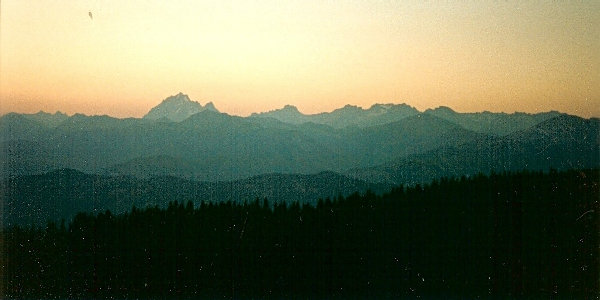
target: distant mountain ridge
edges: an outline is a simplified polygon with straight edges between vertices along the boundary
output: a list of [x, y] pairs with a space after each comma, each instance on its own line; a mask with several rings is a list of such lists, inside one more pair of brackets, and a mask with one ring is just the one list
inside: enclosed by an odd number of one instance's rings
[[467, 129], [482, 133], [486, 133], [501, 136], [505, 135], [534, 126], [536, 124], [544, 121], [564, 114], [555, 111], [533, 114], [521, 113], [519, 112], [510, 114], [502, 113], [493, 113], [485, 111], [480, 113], [458, 113], [448, 107], [443, 106], [433, 109], [429, 109], [424, 112], [449, 121], [459, 125]]
[[[353, 105], [347, 105], [329, 112], [324, 112], [316, 114], [303, 114], [293, 105], [286, 105], [282, 108], [266, 112], [253, 113], [245, 119], [273, 119], [287, 124], [298, 125], [309, 123], [326, 125], [338, 129], [353, 126], [362, 128], [390, 123], [420, 114], [430, 114], [459, 125], [466, 129], [481, 133], [497, 135], [505, 135], [534, 125], [545, 120], [564, 114], [556, 111], [552, 111], [533, 114], [517, 112], [513, 113], [494, 113], [486, 111], [475, 113], [459, 113], [444, 105], [434, 109], [428, 109], [422, 112], [407, 104], [383, 104], [377, 103], [366, 109]], [[212, 102], [208, 102], [204, 107], [199, 102], [191, 100], [189, 96], [180, 92], [166, 98], [159, 104], [151, 109], [142, 119], [165, 122], [180, 122], [200, 112], [209, 111], [220, 113]], [[81, 114], [76, 114], [71, 117], [61, 112], [52, 114], [41, 111], [35, 114], [27, 114], [9, 113], [0, 117], [0, 127], [2, 124], [2, 120], [17, 116], [21, 116], [35, 122], [44, 127], [54, 128], [74, 117], [106, 118], [117, 119], [109, 116], [88, 116]], [[125, 118], [133, 121], [136, 118]]]
[[366, 110], [356, 106], [348, 105], [330, 112], [326, 112], [312, 115], [307, 115], [300, 113], [295, 106], [287, 105], [280, 109], [262, 113], [255, 113], [250, 116], [257, 118], [273, 118], [283, 122], [293, 124], [312, 123], [328, 125], [334, 128], [343, 128], [349, 126], [365, 127], [384, 124], [400, 120], [404, 118], [419, 114], [419, 111], [412, 107], [405, 104], [375, 104]]
[[59, 111], [58, 111], [53, 114], [41, 111], [35, 114], [24, 114], [23, 116], [28, 119], [32, 120], [49, 127], [55, 127], [66, 120], [69, 116], [65, 114]]
[[[506, 160], [503, 164], [527, 168], [568, 167], [571, 161], [575, 167], [596, 167], [598, 138], [593, 135], [599, 129], [597, 119], [585, 119], [556, 112], [534, 114], [516, 113], [458, 113], [446, 107], [421, 112], [405, 104], [376, 104], [367, 109], [349, 105], [328, 113], [305, 115], [289, 104], [280, 110], [245, 117], [233, 116], [218, 112], [211, 103], [203, 106], [180, 93], [164, 100], [143, 118], [118, 119], [108, 116], [65, 115], [61, 113], [9, 114], [0, 117], [0, 177], [40, 174], [60, 168], [70, 168], [89, 173], [109, 175], [131, 175], [141, 178], [156, 176], [173, 176], [204, 181], [238, 180], [267, 173], [298, 174], [313, 174], [324, 171], [332, 171], [375, 182], [414, 182], [421, 174], [428, 179], [446, 174], [458, 175], [462, 172], [490, 171], [490, 168], [505, 169], [497, 160]], [[523, 160], [535, 162], [548, 149], [565, 155], [555, 155], [546, 163], [523, 164]], [[384, 172], [380, 170], [399, 165], [404, 167]], [[571, 127], [580, 129], [567, 135], [564, 131]], [[443, 172], [444, 168], [453, 168], [459, 173]], [[419, 165], [421, 172], [406, 167]], [[449, 152], [464, 153], [459, 157]], [[456, 161], [449, 165], [449, 157]]]
[[[322, 171], [335, 171], [340, 172], [353, 167], [365, 167], [380, 164], [400, 156], [408, 155], [439, 147], [460, 144], [475, 138], [480, 134], [463, 129], [457, 125], [432, 116], [418, 115], [382, 125], [363, 128], [353, 127], [338, 129], [312, 123], [292, 125], [269, 119], [235, 117], [211, 111], [202, 111], [180, 122], [164, 122], [141, 119], [116, 119], [105, 116], [92, 116], [74, 115], [55, 128], [44, 128], [31, 123], [35, 137], [30, 134], [32, 130], [15, 126], [9, 119], [0, 121], [0, 128], [8, 130], [10, 139], [0, 143], [0, 151], [7, 154], [8, 160], [0, 160], [4, 176], [35, 174], [57, 168], [71, 168], [90, 173], [132, 175], [143, 176], [144, 172], [155, 175], [172, 175], [208, 181], [239, 179], [266, 173], [316, 173]], [[21, 140], [33, 142], [27, 152], [30, 156], [18, 151]], [[46, 153], [40, 157], [34, 153]]]

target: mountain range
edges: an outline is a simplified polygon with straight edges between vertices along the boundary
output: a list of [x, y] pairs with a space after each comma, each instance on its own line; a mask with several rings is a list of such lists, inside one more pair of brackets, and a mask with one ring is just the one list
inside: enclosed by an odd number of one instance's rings
[[[219, 112], [211, 102], [203, 105], [180, 93], [164, 100], [141, 118], [120, 119], [107, 116], [66, 115], [62, 113], [8, 114], [0, 117], [0, 174], [6, 191], [14, 183], [41, 180], [56, 170], [71, 169], [76, 178], [91, 176], [103, 182], [125, 180], [124, 187], [129, 193], [157, 178], [169, 178], [194, 183], [192, 190], [208, 190], [197, 186], [216, 184], [217, 194], [224, 200], [229, 193], [242, 202], [263, 197], [309, 202], [320, 195], [325, 198], [340, 192], [330, 185], [314, 185], [320, 180], [332, 180], [347, 188], [362, 191], [395, 185], [424, 183], [445, 176], [458, 176], [525, 169], [534, 170], [592, 168], [600, 167], [600, 120], [596, 118], [586, 119], [553, 111], [535, 114], [517, 113], [459, 113], [445, 107], [420, 111], [405, 104], [376, 104], [367, 109], [348, 105], [328, 113], [306, 115], [289, 105], [279, 110], [239, 117]], [[285, 197], [278, 197], [267, 191], [275, 186], [302, 186], [293, 182], [312, 182], [312, 187], [297, 190], [287, 187]], [[244, 187], [249, 193], [235, 192], [222, 182], [230, 182], [230, 186]], [[294, 192], [305, 196], [291, 196]], [[18, 189], [26, 188], [17, 184]]]
[[563, 115], [546, 120], [527, 129], [518, 131], [502, 137], [492, 136], [482, 136], [457, 146], [441, 147], [413, 155], [401, 157], [383, 164], [366, 168], [357, 168], [344, 173], [349, 176], [372, 182], [377, 182], [395, 185], [424, 183], [440, 177], [457, 177], [482, 173], [528, 170], [577, 169], [600, 165], [600, 123], [598, 119], [582, 119], [574, 116]]

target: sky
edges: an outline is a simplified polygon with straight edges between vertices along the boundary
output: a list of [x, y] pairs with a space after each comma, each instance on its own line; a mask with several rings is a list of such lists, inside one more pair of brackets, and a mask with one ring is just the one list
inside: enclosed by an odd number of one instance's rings
[[420, 110], [446, 105], [460, 112], [539, 112], [555, 110], [585, 117], [600, 117], [600, 1], [327, 1], [323, 0], [277, 1], [218, 1], [4, 0], [0, 2], [0, 115], [10, 112], [33, 113], [40, 111], [108, 115], [119, 117], [141, 117], [168, 96], [182, 92], [203, 104], [211, 100], [220, 111], [242, 116], [292, 105], [307, 114], [328, 111], [350, 104], [367, 108], [376, 103], [406, 103]]

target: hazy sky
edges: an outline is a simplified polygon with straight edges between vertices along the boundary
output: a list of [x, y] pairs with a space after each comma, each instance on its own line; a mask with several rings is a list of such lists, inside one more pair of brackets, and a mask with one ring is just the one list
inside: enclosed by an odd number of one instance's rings
[[480, 111], [529, 112], [556, 110], [587, 117], [600, 115], [600, 1], [339, 1], [211, 1], [3, 0], [0, 5], [0, 114], [11, 112], [63, 111], [68, 113], [107, 114], [118, 117], [141, 116], [167, 96], [182, 92], [203, 104], [212, 100], [218, 109], [231, 114], [242, 115], [279, 108], [286, 104], [296, 105], [303, 113], [327, 112], [349, 103], [367, 108], [374, 103], [407, 103], [421, 110], [444, 105], [462, 112]]

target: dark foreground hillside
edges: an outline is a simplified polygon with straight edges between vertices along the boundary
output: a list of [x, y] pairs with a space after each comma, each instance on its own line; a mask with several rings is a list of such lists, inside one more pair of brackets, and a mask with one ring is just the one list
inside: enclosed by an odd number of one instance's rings
[[435, 182], [425, 187], [399, 188], [381, 198], [373, 194], [355, 195], [330, 201], [320, 201], [317, 207], [292, 205], [271, 207], [259, 202], [244, 206], [227, 203], [196, 207], [172, 202], [167, 209], [136, 209], [125, 215], [112, 215], [109, 211], [95, 216], [80, 213], [70, 224], [50, 224], [45, 228], [13, 227], [4, 231], [4, 298], [223, 298], [245, 299], [260, 298], [390, 298], [423, 296], [436, 298], [490, 296], [520, 298], [564, 296], [571, 298], [593, 297], [599, 291], [599, 170], [565, 172], [504, 174]]

